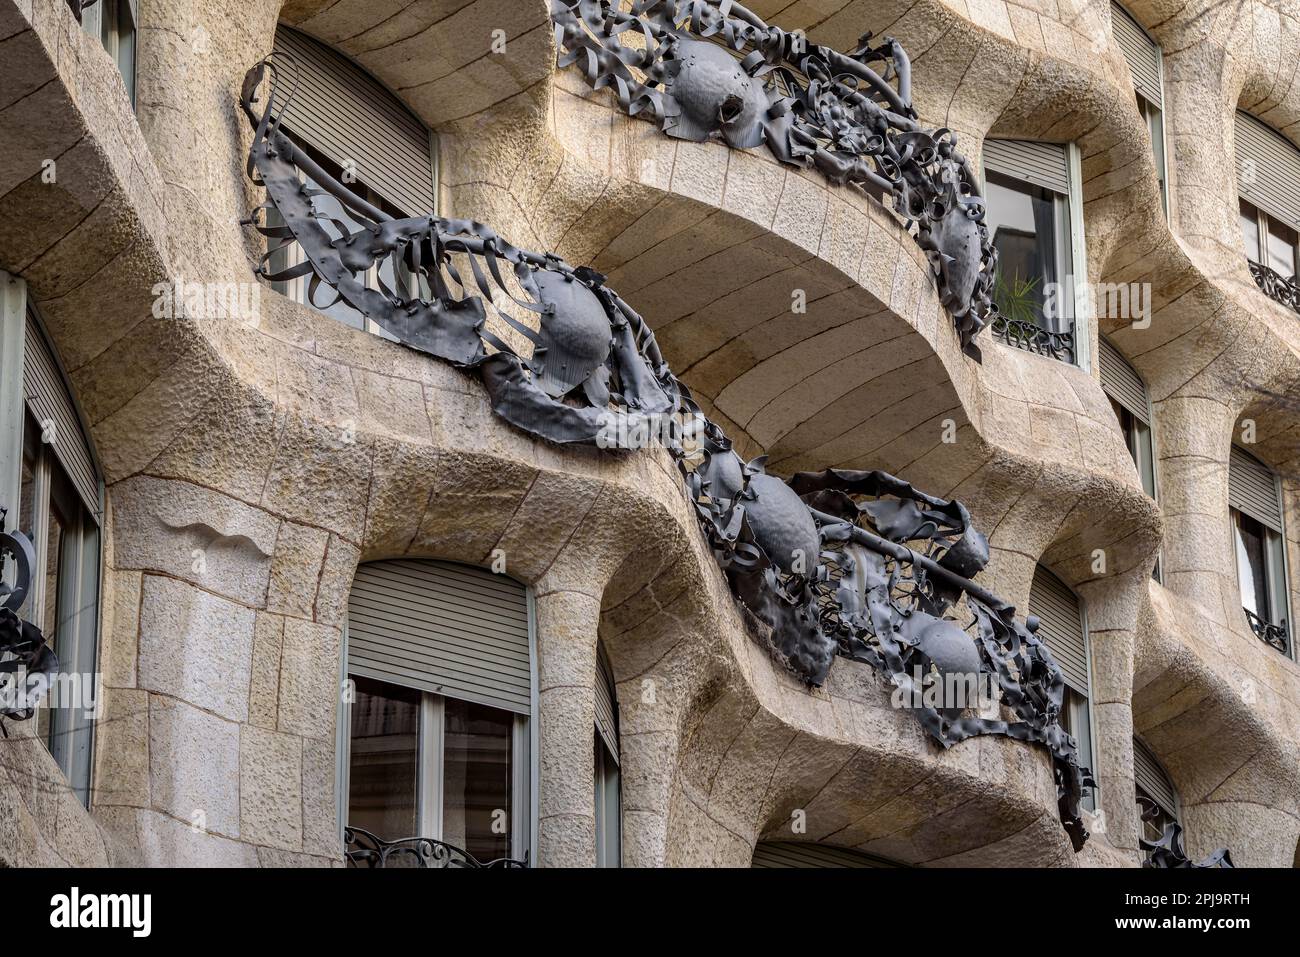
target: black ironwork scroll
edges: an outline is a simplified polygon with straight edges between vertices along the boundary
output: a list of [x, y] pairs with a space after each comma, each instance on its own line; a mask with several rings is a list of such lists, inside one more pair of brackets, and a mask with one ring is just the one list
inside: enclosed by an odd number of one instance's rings
[[[997, 734], [1043, 746], [1052, 758], [1062, 821], [1077, 850], [1088, 837], [1078, 805], [1092, 778], [1079, 764], [1076, 742], [1060, 725], [1064, 683], [1060, 669], [1037, 636], [1037, 620], [1018, 621], [1012, 608], [971, 580], [988, 562], [988, 544], [960, 503], [933, 497], [886, 473], [833, 470], [796, 475], [788, 482], [766, 472], [764, 459], [742, 460], [721, 428], [706, 417], [665, 361], [646, 322], [591, 269], [572, 267], [556, 256], [519, 250], [481, 223], [432, 217], [393, 219], [334, 179], [284, 133], [274, 112], [254, 104], [284, 102], [276, 89], [284, 61], [273, 58], [255, 65], [245, 78], [241, 102], [254, 131], [248, 174], [265, 187], [269, 201], [249, 219], [270, 242], [259, 272], [270, 281], [306, 277], [313, 301], [321, 285], [409, 347], [480, 374], [494, 412], [513, 426], [546, 441], [628, 449], [658, 442], [676, 459], [695, 511], [752, 632], [794, 673], [813, 686], [824, 682], [836, 654], [866, 662], [893, 682], [933, 739], [946, 748], [974, 735]], [[269, 274], [267, 264], [280, 245], [298, 243], [304, 262], [282, 273]], [[343, 204], [362, 227], [351, 231], [324, 215], [315, 200], [324, 194]], [[268, 225], [259, 214], [273, 207], [283, 225]], [[406, 275], [401, 289], [390, 288], [383, 276]], [[990, 702], [973, 693], [983, 682], [994, 691]]]
[[1249, 270], [1259, 289], [1272, 299], [1280, 304], [1300, 313], [1300, 286], [1294, 276], [1286, 277], [1267, 266], [1248, 259]]
[[[1140, 848], [1148, 854], [1142, 866], [1157, 869], [1234, 869], [1230, 853], [1226, 848], [1219, 849], [1200, 861], [1192, 861], [1185, 853], [1182, 836], [1182, 827], [1174, 820], [1166, 825], [1160, 838], [1155, 842], [1139, 839]], [[1162, 809], [1153, 801], [1139, 794], [1137, 801], [1143, 810], [1142, 821], [1153, 821], [1160, 817]]]
[[1287, 628], [1285, 624], [1275, 624], [1265, 620], [1250, 610], [1242, 608], [1245, 614], [1252, 631], [1259, 639], [1283, 654], [1289, 654], [1289, 637]]
[[1069, 363], [1074, 363], [1074, 337], [1072, 332], [1051, 332], [1031, 321], [1010, 318], [1004, 315], [996, 315], [990, 325], [990, 335], [1013, 347]]
[[99, 0], [67, 0], [69, 7], [78, 23], [82, 22], [84, 10], [94, 5]]
[[[27, 597], [35, 567], [34, 549], [29, 538], [20, 531], [0, 532], [0, 567], [11, 576], [9, 581], [0, 578], [0, 733], [4, 733], [4, 719], [24, 721], [32, 717], [41, 699], [45, 696], [58, 669], [58, 659], [37, 626], [21, 618], [18, 613]], [[0, 507], [0, 528], [3, 528], [6, 510]]]
[[921, 128], [911, 101], [911, 62], [900, 44], [887, 36], [874, 46], [869, 32], [848, 55], [810, 41], [800, 32], [773, 27], [739, 3], [728, 0], [634, 0], [626, 10], [617, 0], [550, 0], [560, 67], [577, 66], [593, 89], [611, 89], [626, 114], [651, 118], [669, 136], [697, 142], [717, 137], [736, 149], [765, 145], [778, 162], [802, 168], [816, 168], [834, 184], [853, 186], [891, 205], [929, 257], [942, 303], [952, 316], [965, 352], [979, 359], [975, 336], [997, 311], [991, 297], [997, 256], [984, 221], [985, 208], [976, 171], [959, 151], [952, 131]]
[[527, 862], [503, 857], [482, 863], [468, 852], [452, 844], [425, 837], [411, 837], [390, 841], [381, 839], [367, 830], [349, 825], [344, 832], [345, 856], [349, 867], [370, 868], [409, 867], [414, 868], [519, 869], [528, 867]]

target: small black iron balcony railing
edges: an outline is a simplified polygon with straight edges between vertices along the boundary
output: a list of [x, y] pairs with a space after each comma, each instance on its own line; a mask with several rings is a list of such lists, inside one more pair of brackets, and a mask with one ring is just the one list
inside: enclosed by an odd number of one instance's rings
[[1030, 321], [998, 315], [992, 321], [990, 327], [993, 337], [1011, 346], [1069, 363], [1074, 363], [1074, 337], [1072, 332], [1054, 332], [1046, 330]]
[[1300, 313], [1300, 286], [1294, 277], [1286, 277], [1267, 266], [1248, 259], [1248, 266], [1256, 284], [1262, 292], [1278, 303]]
[[1289, 639], [1288, 630], [1285, 623], [1279, 624], [1268, 622], [1248, 609], [1243, 609], [1251, 628], [1258, 638], [1275, 649], [1285, 654], [1289, 654]]
[[346, 859], [349, 867], [382, 868], [390, 867], [483, 869], [488, 868], [527, 868], [528, 862], [505, 858], [482, 862], [466, 851], [448, 843], [424, 837], [410, 837], [387, 842], [361, 827], [348, 826], [344, 833]]

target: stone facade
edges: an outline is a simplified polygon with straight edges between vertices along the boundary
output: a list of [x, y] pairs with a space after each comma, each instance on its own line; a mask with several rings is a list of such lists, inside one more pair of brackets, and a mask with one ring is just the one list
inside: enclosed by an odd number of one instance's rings
[[[973, 160], [986, 136], [1079, 144], [1089, 280], [1152, 284], [1151, 327], [1098, 323], [1144, 378], [1153, 399], [1160, 505], [1145, 495], [1095, 373], [985, 341], [982, 365], [964, 357], [919, 248], [878, 203], [753, 151], [671, 140], [556, 65], [546, 0], [400, 4], [370, 0], [141, 0], [136, 111], [105, 52], [77, 27], [64, 0], [0, 0], [0, 267], [24, 280], [48, 327], [88, 422], [107, 485], [100, 666], [105, 681], [89, 810], [58, 785], [60, 772], [29, 730], [12, 725], [0, 774], [0, 863], [336, 865], [335, 728], [341, 628], [358, 562], [403, 556], [486, 564], [497, 548], [536, 600], [539, 703], [538, 862], [579, 866], [595, 861], [591, 742], [597, 638], [609, 654], [620, 702], [625, 865], [747, 865], [757, 839], [789, 839], [792, 811], [806, 811], [807, 838], [923, 865], [1135, 866], [1139, 861], [1132, 736], [1141, 735], [1177, 785], [1191, 855], [1227, 845], [1240, 865], [1292, 866], [1300, 836], [1300, 667], [1254, 638], [1242, 613], [1226, 509], [1228, 448], [1243, 418], [1259, 424], [1255, 453], [1284, 478], [1293, 608], [1300, 598], [1300, 403], [1277, 398], [1300, 390], [1300, 318], [1258, 293], [1240, 250], [1230, 138], [1238, 107], [1300, 139], [1300, 8], [1293, 4], [1130, 1], [1129, 8], [1164, 47], [1170, 217], [1164, 217], [1151, 149], [1104, 3], [1067, 0], [752, 1], [753, 12], [845, 51], [867, 30], [894, 35], [911, 54], [921, 122], [954, 130]], [[1060, 826], [1046, 755], [1013, 741], [983, 737], [941, 752], [866, 666], [838, 660], [824, 688], [803, 688], [749, 637], [666, 455], [548, 447], [494, 418], [476, 379], [265, 290], [257, 323], [153, 318], [154, 285], [171, 279], [247, 283], [262, 252], [261, 238], [239, 222], [261, 199], [243, 169], [250, 135], [236, 106], [243, 72], [269, 52], [278, 19], [343, 50], [390, 87], [438, 134], [442, 214], [484, 221], [514, 242], [596, 267], [654, 328], [668, 361], [746, 455], [768, 453], [773, 469], [885, 468], [933, 494], [962, 499], [993, 545], [984, 584], [1023, 608], [1036, 562], [1047, 564], [1085, 600], [1092, 645], [1097, 778], [1107, 826], [1076, 856]], [[807, 314], [790, 312], [791, 288], [807, 290]], [[45, 159], [58, 161], [57, 183], [40, 180]]]

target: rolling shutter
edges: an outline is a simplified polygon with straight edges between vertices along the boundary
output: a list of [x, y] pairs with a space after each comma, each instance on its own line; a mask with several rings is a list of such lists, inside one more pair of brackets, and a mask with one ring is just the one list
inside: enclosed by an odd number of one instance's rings
[[1264, 124], [1245, 113], [1237, 112], [1235, 116], [1235, 154], [1239, 194], [1294, 228], [1300, 229], [1300, 152], [1292, 143]]
[[1145, 385], [1138, 374], [1113, 345], [1104, 337], [1099, 337], [1099, 371], [1103, 390], [1142, 422], [1149, 425], [1149, 402]]
[[528, 602], [525, 588], [514, 580], [470, 566], [435, 561], [393, 560], [360, 565], [348, 603], [348, 668], [350, 673], [524, 714], [531, 713], [531, 669]]
[[1283, 531], [1281, 510], [1276, 477], [1268, 467], [1234, 445], [1231, 449], [1229, 464], [1229, 504], [1234, 508], [1258, 521], [1279, 534]]
[[984, 142], [984, 158], [985, 168], [1065, 195], [1069, 194], [1069, 170], [1066, 149], [1063, 145], [1028, 141], [997, 140], [989, 139]]
[[67, 390], [60, 368], [46, 339], [29, 312], [26, 318], [23, 369], [23, 386], [26, 405], [42, 429], [43, 434], [50, 436], [53, 451], [78, 492], [90, 515], [98, 516], [100, 512], [98, 475], [76, 411]]
[[1114, 36], [1127, 62], [1136, 92], [1158, 108], [1163, 108], [1162, 99], [1161, 69], [1159, 48], [1136, 21], [1118, 3], [1112, 3], [1112, 27]]
[[1170, 818], [1177, 820], [1175, 791], [1172, 783], [1151, 752], [1138, 739], [1133, 738], [1135, 783], [1145, 794], [1159, 805]]
[[597, 670], [595, 684], [595, 722], [597, 730], [607, 749], [616, 763], [620, 761], [619, 752], [617, 710], [614, 678], [606, 655], [602, 646], [598, 645], [597, 652]]
[[1029, 604], [1031, 613], [1040, 618], [1038, 636], [1046, 645], [1061, 668], [1067, 685], [1085, 697], [1089, 696], [1087, 643], [1078, 599], [1068, 587], [1040, 565], [1036, 569], [1032, 582]]
[[[285, 68], [276, 106], [283, 111], [283, 124], [294, 136], [340, 165], [354, 164], [356, 177], [410, 216], [433, 214], [436, 209], [429, 130], [393, 94], [345, 56], [300, 32], [281, 26], [276, 31], [273, 50], [293, 62], [280, 64]], [[283, 104], [293, 88], [294, 65], [297, 69], [297, 88], [287, 106]]]
[[755, 846], [751, 868], [885, 868], [898, 867], [898, 864], [864, 853], [843, 848], [802, 842], [760, 842]]

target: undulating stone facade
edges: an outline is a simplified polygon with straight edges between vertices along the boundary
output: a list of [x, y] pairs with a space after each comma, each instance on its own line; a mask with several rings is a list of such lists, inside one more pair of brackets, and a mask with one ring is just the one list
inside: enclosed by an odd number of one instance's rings
[[[1165, 219], [1150, 145], [1104, 3], [1069, 0], [753, 0], [753, 12], [843, 51], [867, 30], [896, 37], [912, 56], [914, 99], [923, 125], [950, 128], [975, 162], [986, 136], [1079, 145], [1089, 281], [1151, 283], [1151, 327], [1100, 318], [1099, 325], [1145, 379], [1153, 401], [1160, 504], [1145, 495], [1096, 373], [982, 339], [983, 363], [965, 357], [919, 248], [892, 214], [872, 199], [754, 151], [672, 139], [558, 68], [546, 0], [140, 0], [135, 111], [113, 64], [60, 0], [0, 0], [0, 267], [28, 284], [87, 420], [107, 486], [100, 661], [104, 682], [89, 810], [58, 785], [60, 772], [30, 730], [12, 723], [0, 773], [0, 863], [337, 865], [335, 736], [341, 629], [358, 563], [406, 555], [486, 565], [497, 548], [535, 597], [538, 670], [537, 863], [581, 866], [595, 861], [591, 744], [597, 637], [608, 652], [619, 695], [625, 865], [747, 865], [758, 839], [813, 839], [920, 865], [1134, 866], [1141, 861], [1131, 742], [1139, 734], [1177, 785], [1191, 856], [1227, 845], [1239, 865], [1292, 866], [1300, 837], [1300, 666], [1255, 638], [1243, 616], [1229, 528], [1226, 462], [1239, 421], [1257, 422], [1255, 454], [1283, 475], [1293, 608], [1300, 608], [1300, 402], [1300, 317], [1258, 292], [1240, 250], [1231, 139], [1238, 107], [1300, 138], [1300, 5], [1132, 0], [1128, 7], [1164, 48], [1170, 215]], [[975, 738], [941, 751], [867, 666], [838, 660], [824, 688], [804, 688], [749, 636], [666, 453], [550, 447], [494, 418], [478, 379], [265, 290], [257, 323], [153, 317], [158, 282], [251, 282], [263, 239], [240, 222], [263, 198], [244, 172], [250, 133], [237, 107], [244, 71], [268, 53], [279, 20], [344, 51], [399, 95], [438, 135], [441, 214], [484, 221], [515, 243], [595, 267], [653, 326], [667, 360], [746, 455], [768, 454], [771, 469], [884, 468], [932, 494], [962, 499], [991, 541], [993, 560], [979, 581], [1023, 608], [1037, 562], [1050, 566], [1085, 602], [1092, 652], [1095, 769], [1105, 824], [1076, 855], [1059, 823], [1052, 772], [1044, 752], [1004, 738]], [[807, 313], [791, 312], [791, 289], [806, 290]], [[805, 811], [807, 833], [789, 833], [794, 811]], [[47, 158], [58, 161], [57, 183], [40, 178]]]

